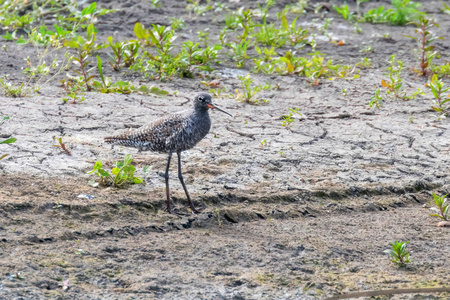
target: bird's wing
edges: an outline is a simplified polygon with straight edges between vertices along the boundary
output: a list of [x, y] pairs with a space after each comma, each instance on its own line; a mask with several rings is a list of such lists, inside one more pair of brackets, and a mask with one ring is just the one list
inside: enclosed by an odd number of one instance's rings
[[141, 127], [116, 136], [106, 137], [105, 142], [130, 146], [149, 148], [155, 151], [165, 151], [167, 139], [175, 135], [182, 130], [186, 121], [183, 113], [175, 113], [163, 117]]

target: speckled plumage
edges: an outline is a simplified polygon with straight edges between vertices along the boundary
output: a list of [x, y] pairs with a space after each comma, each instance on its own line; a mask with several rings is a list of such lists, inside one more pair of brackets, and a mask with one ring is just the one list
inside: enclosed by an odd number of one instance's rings
[[134, 130], [129, 131], [120, 135], [105, 138], [106, 142], [114, 144], [138, 148], [142, 151], [172, 152], [182, 151], [193, 148], [198, 142], [204, 138], [211, 128], [211, 122], [207, 108], [203, 110], [193, 108], [191, 109], [167, 115], [153, 122]]
[[185, 192], [192, 212], [197, 212], [191, 200], [185, 185], [181, 171], [181, 152], [193, 147], [206, 136], [211, 127], [211, 120], [208, 112], [209, 108], [214, 108], [231, 116], [231, 115], [214, 105], [209, 94], [200, 94], [195, 97], [193, 108], [167, 115], [155, 121], [141, 127], [116, 136], [106, 137], [105, 142], [113, 144], [134, 147], [144, 151], [164, 152], [169, 154], [165, 175], [167, 203], [167, 210], [171, 212], [169, 189], [169, 169], [172, 153], [176, 152], [178, 157], [178, 176]]

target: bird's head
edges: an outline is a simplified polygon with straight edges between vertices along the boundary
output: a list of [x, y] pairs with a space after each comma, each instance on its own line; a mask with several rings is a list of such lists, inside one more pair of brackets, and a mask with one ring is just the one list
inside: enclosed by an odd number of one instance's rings
[[203, 93], [201, 93], [196, 96], [194, 100], [194, 108], [197, 110], [207, 110], [211, 108], [212, 109], [216, 109], [230, 116], [232, 116], [231, 114], [225, 111], [218, 107], [213, 103], [212, 102], [212, 98], [209, 94]]

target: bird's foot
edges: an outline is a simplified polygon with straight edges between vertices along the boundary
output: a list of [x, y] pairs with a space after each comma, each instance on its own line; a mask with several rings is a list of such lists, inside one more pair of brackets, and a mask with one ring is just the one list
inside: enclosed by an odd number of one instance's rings
[[168, 208], [166, 209], [168, 213], [178, 216], [189, 216], [189, 214], [180, 212], [170, 208]]
[[193, 207], [190, 207], [192, 215], [193, 214], [198, 214], [201, 212], [198, 210], [194, 208], [196, 207], [191, 206]]

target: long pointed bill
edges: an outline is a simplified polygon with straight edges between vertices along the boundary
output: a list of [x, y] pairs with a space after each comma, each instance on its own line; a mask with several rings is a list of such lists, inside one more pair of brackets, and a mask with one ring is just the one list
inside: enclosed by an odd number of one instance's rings
[[214, 104], [212, 103], [207, 104], [208, 107], [212, 109], [216, 109], [232, 117], [234, 117], [231, 114], [222, 109], [218, 107]]

